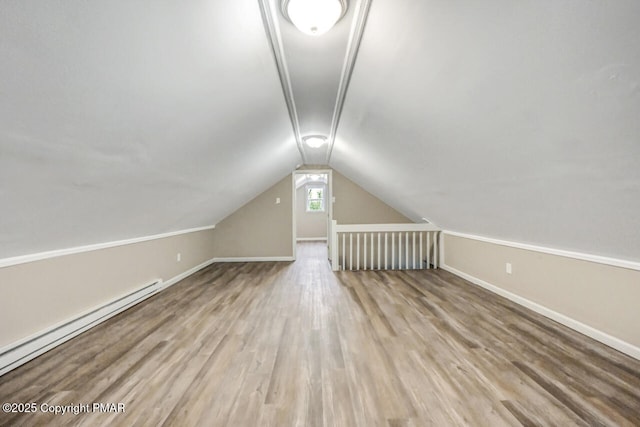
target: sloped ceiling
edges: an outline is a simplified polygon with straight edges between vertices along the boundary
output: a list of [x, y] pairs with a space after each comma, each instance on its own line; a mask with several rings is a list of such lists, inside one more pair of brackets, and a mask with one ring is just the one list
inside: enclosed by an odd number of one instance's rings
[[217, 222], [291, 171], [300, 161], [276, 69], [259, 10], [256, 0], [212, 1], [186, 1], [116, 0], [102, 1], [66, 0], [62, 2], [9, 0], [0, 6], [0, 258], [210, 225]]
[[[334, 168], [416, 221], [424, 217], [446, 229], [640, 261], [640, 17], [640, 3], [634, 0], [552, 1], [350, 0], [349, 11], [332, 32], [318, 39], [303, 38], [278, 12], [278, 0], [88, 1], [5, 0], [0, 11], [0, 258], [214, 224], [301, 164], [326, 160]], [[307, 133], [327, 133], [335, 143], [318, 152], [306, 152], [299, 139]], [[292, 118], [290, 100], [297, 101], [298, 123]], [[358, 36], [365, 17], [366, 24], [358, 51]], [[290, 75], [283, 77], [282, 58]]]
[[423, 216], [445, 229], [632, 260], [640, 260], [640, 24], [640, 1], [467, 1], [375, 0], [372, 5], [343, 111], [330, 165], [417, 221]]
[[[330, 31], [319, 37], [310, 36], [298, 30], [285, 16], [286, 0], [258, 0], [264, 13], [265, 26], [273, 49], [291, 121], [293, 131], [304, 165], [326, 165], [329, 161], [350, 76], [352, 72], [371, 0], [350, 0], [343, 16]], [[325, 139], [326, 143], [318, 147], [311, 147], [305, 143], [305, 138], [316, 136]]]

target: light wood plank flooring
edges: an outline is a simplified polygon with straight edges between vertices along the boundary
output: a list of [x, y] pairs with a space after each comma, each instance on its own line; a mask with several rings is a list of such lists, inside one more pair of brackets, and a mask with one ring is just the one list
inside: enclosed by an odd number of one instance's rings
[[53, 414], [0, 414], [0, 425], [95, 425], [312, 426], [497, 426], [640, 425], [640, 362], [635, 360], [475, 286], [444, 271], [374, 272], [330, 272], [322, 242], [299, 244], [297, 263], [217, 263], [0, 378], [0, 402], [31, 402], [64, 405], [98, 402], [125, 403], [125, 413]]

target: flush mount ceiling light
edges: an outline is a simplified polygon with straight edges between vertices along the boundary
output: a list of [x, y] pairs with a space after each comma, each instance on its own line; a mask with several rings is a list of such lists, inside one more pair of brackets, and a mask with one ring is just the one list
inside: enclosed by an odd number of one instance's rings
[[347, 5], [346, 0], [282, 0], [281, 5], [282, 14], [287, 18], [301, 31], [306, 34], [316, 36], [322, 35], [332, 28], [345, 13], [347, 9]]
[[320, 136], [308, 136], [303, 138], [303, 140], [309, 147], [314, 148], [318, 148], [322, 146], [322, 145], [326, 143], [326, 137]]

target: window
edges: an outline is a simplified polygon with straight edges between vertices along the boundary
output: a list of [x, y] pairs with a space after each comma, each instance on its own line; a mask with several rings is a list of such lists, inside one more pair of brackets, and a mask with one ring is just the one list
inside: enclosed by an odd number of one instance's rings
[[307, 189], [307, 195], [306, 212], [325, 212], [324, 194], [325, 192], [324, 187], [316, 186], [308, 186]]

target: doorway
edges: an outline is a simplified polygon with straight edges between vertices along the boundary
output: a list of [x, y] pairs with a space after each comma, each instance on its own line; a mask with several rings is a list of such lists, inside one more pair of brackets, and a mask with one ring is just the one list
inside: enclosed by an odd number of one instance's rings
[[298, 170], [293, 173], [293, 246], [294, 259], [296, 254], [296, 246], [298, 242], [325, 242], [328, 259], [330, 252], [330, 227], [333, 214], [332, 197], [332, 175], [330, 169], [317, 169], [312, 170]]

